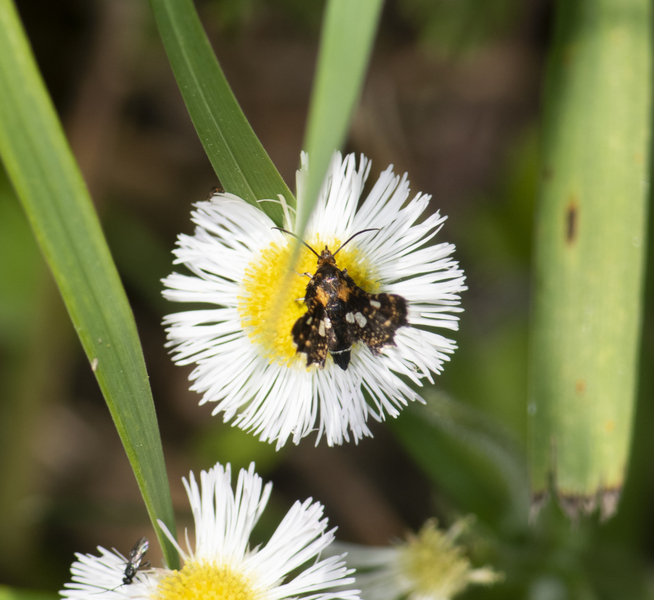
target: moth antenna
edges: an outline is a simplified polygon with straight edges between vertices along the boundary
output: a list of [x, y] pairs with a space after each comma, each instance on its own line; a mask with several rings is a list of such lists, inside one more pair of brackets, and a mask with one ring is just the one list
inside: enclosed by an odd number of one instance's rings
[[301, 240], [298, 236], [291, 232], [287, 230], [280, 227], [275, 227], [271, 228], [277, 230], [278, 230], [289, 235], [296, 238], [297, 239], [310, 250], [320, 259], [320, 255], [310, 246], [303, 240]]
[[358, 232], [354, 234], [339, 247], [332, 255], [333, 256], [334, 256], [355, 237], [363, 233], [373, 231], [378, 231], [381, 229], [379, 228], [371, 228], [369, 229], [365, 229]]

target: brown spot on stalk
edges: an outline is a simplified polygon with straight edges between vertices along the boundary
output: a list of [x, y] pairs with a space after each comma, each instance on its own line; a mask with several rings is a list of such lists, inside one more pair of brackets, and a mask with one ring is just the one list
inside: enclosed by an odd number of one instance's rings
[[566, 210], [566, 243], [570, 245], [574, 243], [576, 240], [578, 232], [579, 207], [575, 196], [572, 196]]
[[584, 394], [586, 390], [586, 383], [584, 379], [578, 379], [575, 383], [575, 390], [578, 395], [584, 395]]
[[569, 68], [574, 60], [577, 53], [577, 45], [573, 43], [568, 43], [563, 49], [561, 57], [561, 62], [564, 67]]

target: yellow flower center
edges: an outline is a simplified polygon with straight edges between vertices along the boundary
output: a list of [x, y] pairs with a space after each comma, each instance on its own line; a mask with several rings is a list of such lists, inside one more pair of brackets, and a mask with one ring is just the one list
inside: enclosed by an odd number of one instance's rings
[[462, 547], [455, 545], [454, 540], [444, 532], [438, 529], [434, 521], [430, 521], [422, 529], [417, 536], [412, 536], [408, 541], [407, 545], [402, 548], [400, 555], [400, 568], [403, 574], [411, 581], [416, 592], [420, 595], [446, 598], [450, 598], [465, 589], [470, 581], [472, 566]]
[[[271, 362], [286, 366], [299, 365], [304, 360], [297, 353], [291, 334], [292, 326], [306, 311], [304, 297], [309, 278], [297, 274], [309, 273], [314, 274], [317, 268], [317, 258], [307, 247], [301, 246], [297, 263], [292, 268], [289, 264], [293, 247], [291, 241], [279, 243], [274, 242], [255, 255], [246, 269], [243, 280], [243, 291], [239, 298], [238, 309], [242, 325], [252, 342], [259, 345], [263, 356]], [[349, 244], [336, 255], [337, 268], [346, 269], [357, 285], [370, 293], [377, 292], [378, 286], [373, 269], [353, 244]], [[341, 246], [341, 239], [316, 237], [306, 242], [319, 253], [327, 246], [333, 253]]]
[[180, 572], [176, 570], [165, 576], [159, 583], [154, 596], [155, 600], [257, 600], [257, 596], [246, 576], [225, 565], [216, 565], [208, 561], [189, 561]]

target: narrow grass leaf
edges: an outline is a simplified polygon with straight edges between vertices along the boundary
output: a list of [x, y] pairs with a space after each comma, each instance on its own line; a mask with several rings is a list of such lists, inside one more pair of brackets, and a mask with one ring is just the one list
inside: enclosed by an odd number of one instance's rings
[[[345, 140], [355, 104], [358, 99], [366, 72], [382, 5], [382, 0], [328, 0], [323, 22], [316, 76], [315, 76], [304, 146], [309, 156], [309, 173], [301, 194], [298, 189], [297, 210], [294, 230], [298, 237], [294, 242], [294, 248], [289, 261], [289, 265], [295, 265], [304, 231], [316, 202], [334, 151], [340, 149]], [[268, 320], [268, 325], [272, 330], [278, 321], [281, 305], [277, 303]], [[287, 281], [296, 276], [291, 267], [286, 275]], [[280, 289], [288, 287], [285, 282]]]
[[354, 108], [361, 92], [382, 7], [382, 0], [328, 0], [323, 24], [318, 61], [304, 144], [310, 160], [309, 175], [304, 196], [298, 199], [298, 213], [295, 232], [302, 235], [316, 201], [333, 153], [342, 148], [348, 132]]
[[[161, 519], [174, 532], [174, 517], [154, 405], [134, 319], [87, 190], [40, 75], [12, 0], [0, 0], [0, 153], [10, 179], [27, 215], [41, 249], [53, 273], [69, 314], [95, 374], [133, 469], [151, 519]], [[178, 565], [177, 553], [155, 525], [168, 565], [174, 567]]]
[[191, 118], [209, 159], [224, 189], [261, 208], [279, 226], [283, 226], [283, 212], [278, 203], [268, 202], [257, 203], [258, 200], [269, 199], [277, 200], [280, 193], [291, 207], [295, 208], [295, 199], [276, 169], [249, 124], [227, 82], [200, 21], [192, 0], [150, 0], [151, 7], [174, 74]]

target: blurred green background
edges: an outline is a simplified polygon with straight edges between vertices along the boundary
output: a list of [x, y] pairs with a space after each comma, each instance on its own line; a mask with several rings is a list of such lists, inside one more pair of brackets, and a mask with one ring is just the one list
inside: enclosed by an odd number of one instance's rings
[[[409, 174], [413, 191], [431, 193], [434, 208], [449, 216], [439, 239], [457, 244], [457, 257], [468, 276], [456, 354], [428, 395], [440, 402], [460, 401], [467, 412], [456, 427], [432, 426], [408, 410], [395, 422], [372, 426], [376, 437], [338, 448], [314, 447], [310, 439], [280, 452], [210, 416], [211, 406], [197, 407], [200, 397], [188, 390], [188, 369], [173, 366], [164, 346], [163, 315], [182, 308], [162, 300], [160, 279], [172, 271], [172, 249], [178, 232], [191, 232], [190, 207], [218, 184], [181, 99], [145, 0], [18, 0], [18, 5], [41, 68], [95, 202], [137, 320], [157, 408], [180, 530], [191, 520], [180, 477], [222, 461], [241, 468], [254, 459], [259, 473], [276, 483], [259, 535], [271, 530], [294, 499], [310, 496], [321, 501], [343, 540], [382, 546], [435, 515], [445, 525], [472, 511], [478, 516], [469, 541], [477, 563], [490, 563], [507, 575], [502, 586], [468, 591], [467, 597], [529, 598], [535, 600], [654, 597], [653, 495], [651, 377], [653, 331], [648, 309], [643, 335], [642, 373], [632, 462], [618, 515], [601, 527], [595, 517], [571, 525], [552, 504], [529, 526], [523, 474], [526, 442], [527, 340], [533, 208], [537, 185], [540, 105], [545, 58], [551, 34], [553, 4], [548, 0], [395, 0], [386, 3], [368, 77], [345, 150], [365, 154], [374, 161], [371, 182], [390, 163]], [[24, 217], [4, 174], [0, 174], [0, 584], [55, 591], [66, 581], [74, 552], [91, 552], [98, 544], [128, 552], [137, 538], [151, 532], [135, 481], [103, 400]], [[289, 186], [294, 187], [315, 62], [322, 4], [297, 0], [203, 0], [196, 3], [219, 60], [248, 119]], [[507, 454], [497, 453], [497, 439], [505, 440]], [[647, 307], [652, 306], [653, 285], [647, 283]], [[482, 433], [497, 434], [485, 445]], [[153, 547], [151, 561], [161, 561]]]

